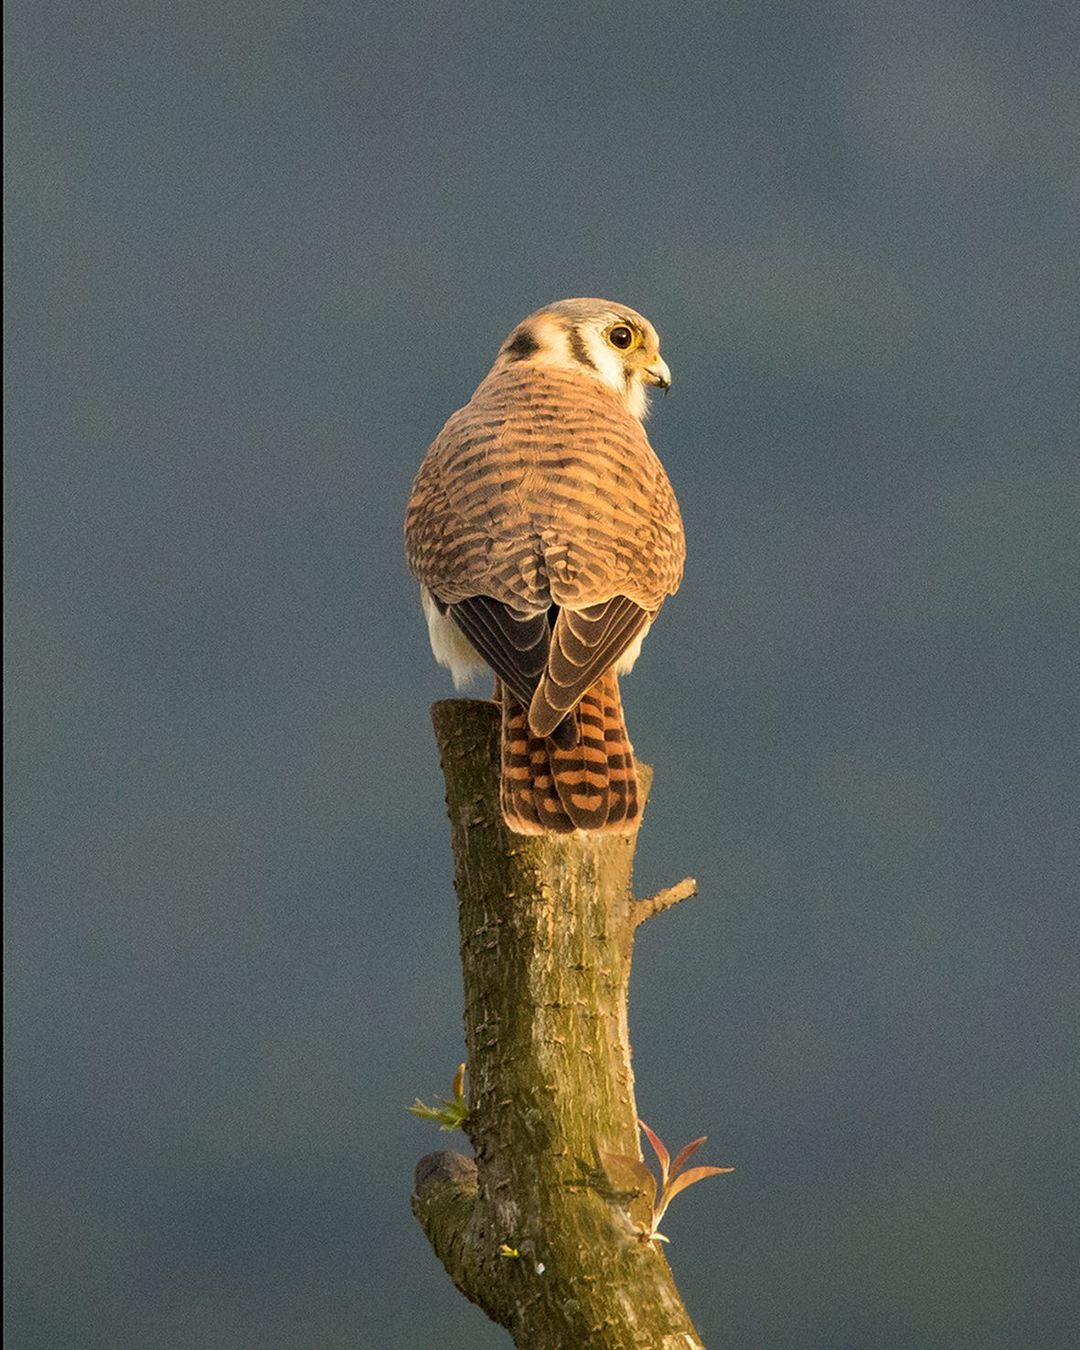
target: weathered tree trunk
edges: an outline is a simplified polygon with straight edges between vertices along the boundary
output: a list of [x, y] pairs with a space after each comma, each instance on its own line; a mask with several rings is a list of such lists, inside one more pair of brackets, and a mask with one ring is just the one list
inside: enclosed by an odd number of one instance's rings
[[[457, 1288], [509, 1331], [520, 1350], [663, 1350], [701, 1346], [658, 1244], [647, 1239], [649, 1216], [638, 1211], [632, 1198], [614, 1191], [600, 1160], [604, 1152], [641, 1157], [628, 1039], [627, 996], [635, 926], [694, 890], [689, 881], [648, 901], [633, 901], [630, 890], [636, 835], [520, 837], [504, 827], [498, 805], [499, 711], [490, 702], [448, 701], [435, 704], [433, 717], [446, 783], [459, 906], [469, 1084], [469, 1113], [465, 1126], [476, 1160], [451, 1152], [432, 1153], [418, 1163], [413, 1210]], [[652, 772], [638, 765], [644, 794]]]

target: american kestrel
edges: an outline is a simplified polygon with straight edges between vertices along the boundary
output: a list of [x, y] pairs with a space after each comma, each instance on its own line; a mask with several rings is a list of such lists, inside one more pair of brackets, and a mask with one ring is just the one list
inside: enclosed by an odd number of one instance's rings
[[662, 603], [680, 585], [685, 553], [684, 533], [675, 494], [643, 428], [649, 385], [667, 390], [672, 380], [652, 323], [628, 307], [601, 299], [577, 298], [551, 304], [524, 319], [505, 340], [491, 369], [466, 405], [451, 416], [430, 447], [412, 487], [405, 527], [407, 563], [418, 580], [435, 658], [449, 668], [457, 687], [490, 668], [502, 708], [501, 810], [509, 829], [521, 833], [634, 830], [640, 810], [634, 760], [621, 709], [617, 677], [630, 671]]

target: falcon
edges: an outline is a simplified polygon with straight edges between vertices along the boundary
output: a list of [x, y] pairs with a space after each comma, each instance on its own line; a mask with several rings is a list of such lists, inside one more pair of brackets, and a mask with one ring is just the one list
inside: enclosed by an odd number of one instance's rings
[[624, 305], [589, 297], [553, 303], [520, 322], [503, 343], [492, 367], [467, 404], [451, 416], [429, 449], [412, 486], [405, 525], [406, 559], [418, 582], [433, 653], [460, 687], [484, 671], [494, 672], [502, 725], [500, 804], [506, 825], [518, 834], [635, 830], [641, 806], [634, 759], [621, 707], [618, 679], [633, 667], [657, 611], [680, 584], [685, 554], [684, 533], [674, 490], [643, 429], [650, 386], [667, 392], [672, 378], [650, 321]]

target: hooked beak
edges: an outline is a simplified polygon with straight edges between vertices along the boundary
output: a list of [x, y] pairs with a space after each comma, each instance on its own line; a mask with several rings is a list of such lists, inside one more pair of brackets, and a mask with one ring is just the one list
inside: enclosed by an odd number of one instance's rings
[[671, 372], [666, 362], [658, 357], [655, 361], [644, 367], [644, 378], [648, 384], [661, 388], [666, 395], [671, 385]]

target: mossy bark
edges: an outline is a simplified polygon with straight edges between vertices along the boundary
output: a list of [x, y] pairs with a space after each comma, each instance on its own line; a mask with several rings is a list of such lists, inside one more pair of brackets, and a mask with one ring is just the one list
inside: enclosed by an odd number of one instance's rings
[[[491, 703], [448, 701], [434, 705], [433, 717], [446, 782], [459, 907], [469, 1079], [467, 1132], [476, 1160], [447, 1152], [428, 1155], [418, 1164], [413, 1209], [457, 1288], [509, 1331], [520, 1350], [663, 1350], [701, 1346], [661, 1250], [647, 1238], [648, 1217], [635, 1197], [615, 1192], [601, 1164], [604, 1152], [640, 1157], [627, 1019], [627, 997], [634, 933], [640, 921], [693, 891], [691, 881], [646, 902], [631, 898], [631, 876], [636, 835], [519, 836], [504, 828], [498, 805], [499, 712]], [[639, 765], [644, 795], [652, 773]]]

